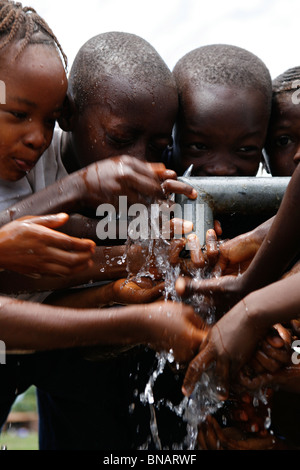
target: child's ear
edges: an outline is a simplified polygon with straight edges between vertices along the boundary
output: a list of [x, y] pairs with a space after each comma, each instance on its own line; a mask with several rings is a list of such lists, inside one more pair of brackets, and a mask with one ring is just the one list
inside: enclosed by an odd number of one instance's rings
[[58, 119], [58, 123], [62, 130], [67, 131], [72, 131], [75, 118], [76, 114], [76, 106], [74, 101], [72, 97], [67, 93], [66, 97], [63, 104], [63, 109], [60, 118]]

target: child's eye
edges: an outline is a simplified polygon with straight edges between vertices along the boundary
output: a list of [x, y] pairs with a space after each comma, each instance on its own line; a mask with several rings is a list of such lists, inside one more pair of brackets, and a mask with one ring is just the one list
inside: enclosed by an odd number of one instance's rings
[[285, 147], [286, 146], [292, 142], [292, 139], [287, 135], [283, 135], [279, 137], [278, 137], [275, 142], [277, 146], [281, 147]]
[[169, 147], [172, 146], [170, 139], [166, 139], [168, 140], [154, 141], [149, 144], [149, 146], [150, 150], [162, 153], [169, 145]]
[[26, 119], [27, 115], [27, 113], [23, 112], [19, 112], [11, 111], [11, 113], [15, 118], [23, 120], [24, 119]]
[[132, 139], [130, 138], [126, 138], [122, 137], [114, 136], [107, 134], [107, 140], [111, 143], [117, 145], [129, 145], [132, 141]]
[[192, 143], [194, 144], [190, 144], [189, 147], [194, 150], [208, 150], [208, 148], [205, 144], [201, 143]]
[[244, 146], [239, 148], [239, 151], [244, 153], [253, 152], [257, 152], [258, 150], [259, 149], [255, 146]]

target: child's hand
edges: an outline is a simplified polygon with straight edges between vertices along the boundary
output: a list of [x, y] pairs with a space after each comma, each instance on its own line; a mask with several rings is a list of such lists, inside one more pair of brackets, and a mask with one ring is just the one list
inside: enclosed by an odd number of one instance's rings
[[190, 260], [186, 263], [187, 265], [185, 272], [188, 276], [188, 265], [190, 265], [191, 273], [193, 268], [203, 268], [206, 266], [214, 266], [219, 255], [218, 241], [218, 230], [221, 234], [221, 229], [217, 229], [217, 231], [213, 229], [209, 229], [206, 233], [205, 249], [202, 248], [200, 241], [197, 235], [194, 233], [187, 235], [186, 239], [187, 241], [186, 249], [188, 249], [190, 254]]
[[181, 194], [191, 199], [197, 199], [197, 191], [190, 185], [181, 181], [177, 181], [177, 175], [175, 171], [168, 169], [161, 170], [160, 165], [161, 164], [151, 163], [152, 168], [156, 173], [159, 177], [162, 182], [161, 186], [165, 194]]
[[199, 316], [194, 311], [192, 307], [184, 304], [170, 301], [166, 302], [157, 302], [148, 304], [144, 307], [143, 318], [146, 323], [147, 329], [143, 328], [144, 333], [148, 338], [148, 342], [151, 347], [157, 351], [168, 351], [172, 348], [175, 361], [181, 363], [185, 363], [189, 361], [194, 357], [207, 333], [207, 327]]
[[219, 257], [215, 265], [213, 272], [220, 275], [238, 275], [246, 270], [257, 252], [261, 244], [261, 239], [257, 237], [256, 231], [252, 231], [238, 236], [230, 240], [228, 240], [220, 244], [219, 249]]
[[283, 367], [290, 364], [292, 352], [291, 350], [292, 338], [290, 331], [281, 324], [276, 324], [266, 336], [266, 338], [261, 342], [257, 351], [254, 357], [250, 362], [250, 366], [254, 373], [254, 375], [266, 372], [274, 372]]
[[241, 301], [236, 305], [217, 322], [211, 329], [206, 338], [203, 342], [199, 354], [190, 362], [183, 384], [183, 393], [188, 396], [191, 395], [197, 382], [200, 378], [203, 372], [213, 367], [212, 373], [215, 381], [216, 391], [222, 400], [227, 399], [229, 391], [229, 381], [252, 356], [261, 338], [266, 332], [264, 326], [257, 325], [247, 313], [244, 301]]
[[268, 432], [262, 436], [250, 436], [233, 427], [221, 428], [216, 419], [211, 416], [208, 416], [205, 422], [200, 425], [198, 435], [198, 445], [200, 450], [269, 450], [281, 448], [281, 445], [275, 437]]
[[71, 274], [88, 268], [92, 262], [91, 259], [94, 249], [95, 244], [92, 240], [74, 238], [52, 229], [60, 227], [68, 220], [68, 215], [63, 213], [54, 215], [34, 216], [23, 217], [5, 225], [0, 229], [0, 264], [1, 268], [34, 277], [49, 276], [67, 276]]
[[[156, 242], [155, 240], [153, 246], [142, 246], [138, 244], [134, 244], [130, 246], [127, 252], [127, 269], [130, 275], [138, 274], [139, 271], [144, 267], [157, 280], [162, 278], [161, 266], [160, 268], [155, 257], [155, 246]], [[183, 238], [173, 238], [175, 234], [178, 235], [188, 233], [192, 230], [193, 226], [192, 222], [182, 220], [184, 219], [172, 218], [169, 225], [162, 228], [165, 235], [166, 243], [164, 251], [167, 260], [168, 258], [171, 265], [176, 265], [180, 260], [179, 256], [187, 241]], [[156, 241], [159, 245], [160, 240]]]
[[163, 291], [164, 287], [164, 282], [157, 283], [153, 282], [150, 278], [144, 278], [140, 279], [133, 278], [129, 279], [121, 279], [113, 283], [113, 293], [112, 299], [114, 303], [127, 304], [135, 304], [152, 302], [162, 296]]
[[[95, 207], [102, 203], [109, 203], [118, 209], [119, 200], [119, 196], [127, 196], [128, 200], [128, 204], [140, 203], [147, 204], [156, 198], [161, 199], [165, 198], [160, 180], [155, 171], [153, 171], [151, 164], [131, 156], [123, 155], [123, 156], [106, 159], [93, 163], [74, 174], [69, 175], [70, 181], [79, 190], [79, 194], [76, 194], [76, 198], [83, 201], [84, 205]], [[160, 164], [161, 169], [165, 169], [164, 165]], [[72, 181], [75, 177], [75, 182]]]
[[237, 277], [228, 275], [220, 278], [216, 278], [200, 280], [187, 277], [179, 277], [175, 284], [176, 292], [180, 297], [185, 298], [192, 294], [198, 293], [208, 298], [210, 298], [213, 304], [216, 308], [216, 315], [220, 316], [227, 311], [244, 296], [244, 289], [242, 280], [242, 276]]
[[266, 372], [258, 375], [254, 377], [250, 377], [245, 375], [241, 372], [239, 374], [239, 382], [242, 386], [250, 391], [260, 390], [261, 388], [266, 387], [274, 388], [276, 390], [281, 389], [289, 392], [296, 393], [300, 393], [300, 368], [298, 364], [292, 364], [278, 370], [274, 373]]

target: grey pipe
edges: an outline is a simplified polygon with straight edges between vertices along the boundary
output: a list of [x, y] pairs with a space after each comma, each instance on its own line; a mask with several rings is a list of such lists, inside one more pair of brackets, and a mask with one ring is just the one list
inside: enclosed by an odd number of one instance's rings
[[193, 222], [194, 231], [198, 236], [202, 245], [205, 243], [205, 239], [206, 231], [214, 226], [214, 214], [231, 214], [235, 213], [244, 214], [261, 214], [279, 210], [278, 209], [291, 177], [179, 177], [178, 180], [188, 183], [196, 189], [198, 196], [196, 200], [191, 200], [182, 195], [176, 195], [175, 200], [181, 207], [182, 214], [184, 218]]

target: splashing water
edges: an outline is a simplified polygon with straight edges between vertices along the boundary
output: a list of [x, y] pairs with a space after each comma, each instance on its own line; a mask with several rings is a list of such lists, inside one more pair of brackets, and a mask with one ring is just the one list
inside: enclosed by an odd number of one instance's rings
[[[186, 435], [182, 443], [176, 444], [176, 448], [194, 450], [197, 446], [198, 426], [205, 421], [206, 417], [213, 414], [223, 406], [224, 402], [219, 399], [219, 389], [214, 379], [213, 366], [202, 375], [190, 397], [184, 397], [178, 405], [174, 405], [170, 400], [165, 401], [166, 406], [186, 423]], [[155, 258], [155, 266], [160, 276], [164, 281], [164, 299], [175, 302], [183, 302], [176, 292], [175, 283], [180, 274], [180, 265], [171, 265], [168, 254], [170, 247], [170, 242], [161, 236], [161, 232], [157, 229], [155, 233], [155, 238], [143, 240], [139, 239], [132, 239], [128, 232], [127, 249], [125, 254], [126, 260], [128, 251], [133, 245], [139, 245], [146, 254], [146, 258], [142, 267], [136, 275], [136, 279], [147, 277], [155, 281], [155, 277], [151, 269], [151, 264]], [[156, 416], [156, 410], [161, 403], [156, 403], [154, 392], [154, 386], [157, 379], [163, 373], [168, 363], [174, 363], [174, 357], [171, 351], [156, 354], [157, 366], [150, 376], [143, 393], [140, 394], [140, 401], [150, 409], [150, 430], [152, 439], [157, 450], [163, 449], [159, 434]], [[203, 296], [195, 294], [184, 300], [185, 303], [192, 305], [196, 313], [203, 317]], [[203, 268], [194, 268], [190, 273], [191, 277], [198, 279], [203, 279], [211, 276]], [[209, 324], [213, 324], [215, 320], [214, 308], [212, 307], [205, 311], [205, 321]], [[255, 407], [256, 402], [268, 403], [261, 390], [254, 395], [253, 402]], [[269, 429], [271, 424], [270, 409], [268, 409], [268, 415], [265, 421], [265, 428]], [[153, 212], [149, 215], [148, 222], [152, 222]], [[141, 448], [147, 449], [148, 441]], [[179, 364], [174, 365], [179, 369]]]
[[[129, 230], [125, 257], [132, 246], [137, 245], [141, 248], [146, 255], [145, 262], [135, 277], [138, 279], [145, 277], [155, 280], [155, 276], [151, 270], [151, 264], [155, 258], [155, 266], [159, 275], [164, 281], [164, 299], [176, 302], [183, 302], [176, 292], [175, 283], [180, 273], [180, 266], [170, 264], [169, 256], [170, 242], [162, 236], [159, 229], [156, 225], [151, 227], [152, 233], [154, 229], [154, 238], [150, 239], [132, 238]], [[194, 391], [190, 398], [184, 397], [180, 403], [176, 406], [168, 400], [166, 404], [168, 408], [184, 421], [187, 423], [187, 434], [184, 440], [178, 447], [182, 448], [195, 449], [196, 443], [198, 425], [205, 419], [208, 414], [213, 413], [224, 404], [220, 401], [217, 395], [217, 387], [213, 384], [212, 375], [208, 373], [203, 374]], [[156, 409], [160, 404], [155, 402], [154, 391], [154, 386], [157, 379], [164, 372], [165, 368], [168, 363], [174, 363], [174, 358], [172, 350], [156, 354], [157, 362], [157, 366], [150, 376], [143, 393], [140, 394], [140, 401], [145, 405], [149, 406], [150, 412], [150, 429], [152, 438], [156, 449], [161, 450], [162, 446], [157, 425]], [[201, 315], [201, 308], [203, 305], [203, 296], [195, 294], [184, 300], [184, 301], [192, 306], [197, 313]], [[194, 268], [190, 275], [197, 279], [205, 278], [204, 269]], [[209, 323], [213, 323], [214, 319], [214, 312], [212, 308], [206, 313], [205, 320]], [[151, 224], [151, 214], [153, 218], [153, 208], [148, 220]], [[159, 214], [154, 212], [155, 217], [159, 217]], [[128, 276], [130, 276], [129, 268], [127, 266]], [[147, 441], [143, 447], [147, 449]], [[175, 366], [179, 368], [179, 363]]]

